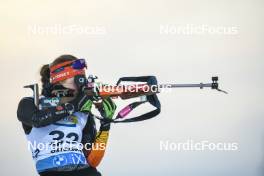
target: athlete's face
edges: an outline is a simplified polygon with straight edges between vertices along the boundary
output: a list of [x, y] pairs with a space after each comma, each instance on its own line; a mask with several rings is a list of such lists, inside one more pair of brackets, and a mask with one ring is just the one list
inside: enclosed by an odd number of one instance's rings
[[77, 87], [75, 83], [74, 82], [74, 77], [67, 79], [61, 82], [61, 86], [62, 85], [66, 88], [74, 90], [77, 90]]

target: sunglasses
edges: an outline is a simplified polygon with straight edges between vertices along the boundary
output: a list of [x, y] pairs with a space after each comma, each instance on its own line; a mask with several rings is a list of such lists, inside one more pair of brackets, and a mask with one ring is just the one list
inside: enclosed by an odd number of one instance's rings
[[56, 69], [53, 71], [51, 72], [54, 73], [58, 73], [64, 70], [65, 67], [69, 67], [70, 66], [74, 69], [80, 70], [88, 67], [87, 66], [85, 59], [77, 59], [79, 60], [74, 60], [74, 61], [68, 64]]

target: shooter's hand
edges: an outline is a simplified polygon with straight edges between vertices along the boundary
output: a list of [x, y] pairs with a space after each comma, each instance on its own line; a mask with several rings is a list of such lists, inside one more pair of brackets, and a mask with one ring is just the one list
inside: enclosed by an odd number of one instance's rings
[[108, 131], [110, 128], [110, 123], [106, 121], [109, 121], [107, 120], [111, 121], [115, 113], [116, 109], [116, 105], [110, 97], [109, 98], [103, 99], [101, 103], [99, 103], [95, 104], [95, 105], [99, 111], [102, 117], [103, 116], [105, 119], [105, 121], [101, 121], [101, 125], [100, 130], [103, 131]]
[[93, 102], [93, 97], [86, 95], [84, 92], [79, 90], [75, 98], [67, 103], [65, 103], [66, 110], [68, 108], [71, 113], [80, 111], [83, 112], [90, 112]]

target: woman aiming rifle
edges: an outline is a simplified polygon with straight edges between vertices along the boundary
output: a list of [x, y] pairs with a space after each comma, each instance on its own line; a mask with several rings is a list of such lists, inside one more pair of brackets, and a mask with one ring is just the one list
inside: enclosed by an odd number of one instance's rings
[[[18, 120], [21, 122], [28, 141], [31, 145], [32, 156], [36, 166], [37, 171], [40, 176], [100, 176], [101, 174], [96, 169], [104, 155], [105, 149], [109, 134], [110, 124], [101, 123], [99, 132], [96, 131], [94, 119], [91, 109], [93, 104], [94, 97], [84, 94], [81, 86], [75, 83], [76, 76], [83, 76], [85, 79], [85, 71], [86, 65], [85, 60], [77, 58], [71, 55], [62, 55], [53, 61], [52, 64], [43, 66], [40, 72], [42, 84], [42, 91], [40, 99], [40, 108], [36, 107], [33, 97], [24, 97], [19, 103], [17, 113]], [[96, 106], [99, 111], [104, 118], [112, 119], [117, 105], [109, 98], [103, 100], [101, 104]], [[55, 105], [50, 103], [60, 95], [54, 95], [54, 90], [59, 89], [67, 90], [69, 97], [60, 97], [59, 103]], [[44, 149], [40, 148], [38, 144], [47, 144]], [[80, 149], [80, 146], [90, 146], [88, 149], [87, 147]]]

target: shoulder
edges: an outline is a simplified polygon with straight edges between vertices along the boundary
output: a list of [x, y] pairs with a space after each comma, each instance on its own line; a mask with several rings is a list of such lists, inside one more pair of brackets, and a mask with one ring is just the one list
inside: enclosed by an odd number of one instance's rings
[[34, 105], [34, 101], [33, 97], [24, 97], [19, 101], [18, 108], [20, 108], [29, 106]]
[[34, 103], [34, 99], [31, 97], [23, 97], [20, 101], [18, 105], [17, 112], [17, 116], [20, 121], [21, 119], [21, 118], [25, 116], [33, 111], [34, 111], [35, 107]]
[[34, 101], [33, 97], [23, 97], [20, 101], [18, 105], [17, 112], [17, 116], [18, 120], [22, 123], [23, 127], [24, 130], [27, 135], [30, 132], [32, 127], [30, 126], [31, 116], [34, 111], [35, 105], [34, 106]]
[[34, 102], [34, 98], [32, 97], [22, 97], [24, 98], [20, 99], [20, 103], [29, 102]]

